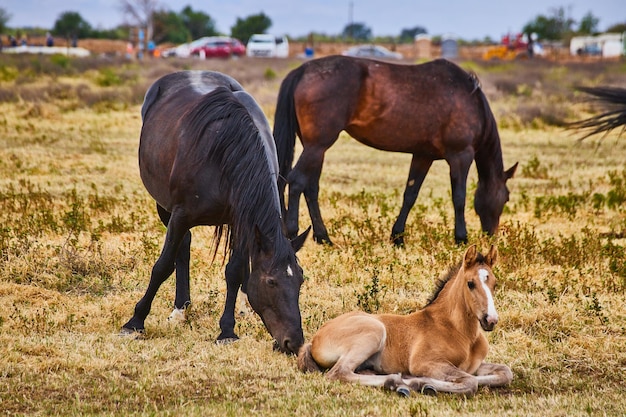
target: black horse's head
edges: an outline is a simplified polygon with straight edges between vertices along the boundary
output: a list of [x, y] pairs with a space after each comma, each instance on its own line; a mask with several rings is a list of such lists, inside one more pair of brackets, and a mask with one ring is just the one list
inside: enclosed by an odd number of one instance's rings
[[517, 163], [504, 172], [502, 178], [490, 178], [484, 181], [479, 181], [475, 194], [474, 203], [474, 208], [480, 219], [483, 231], [490, 235], [494, 235], [498, 231], [499, 222], [504, 206], [509, 199], [509, 191], [506, 185], [507, 180], [512, 178], [516, 170], [518, 164]]
[[[303, 282], [303, 272], [294, 254], [302, 247], [310, 228], [302, 234], [289, 242], [287, 238], [281, 235], [279, 239], [285, 239], [285, 245], [278, 245], [256, 228], [256, 248], [251, 255], [251, 272], [247, 287], [247, 293], [250, 304], [254, 310], [261, 318], [267, 329], [275, 340], [279, 351], [296, 354], [304, 342], [299, 305], [299, 296], [300, 288]], [[280, 250], [284, 246], [287, 250]]]

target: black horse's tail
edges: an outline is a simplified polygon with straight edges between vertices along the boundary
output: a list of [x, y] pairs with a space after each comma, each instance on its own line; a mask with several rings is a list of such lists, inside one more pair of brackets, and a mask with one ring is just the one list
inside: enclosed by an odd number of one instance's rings
[[294, 92], [304, 73], [304, 65], [290, 72], [284, 80], [282, 81], [278, 95], [274, 121], [273, 134], [277, 150], [277, 154], [279, 165], [279, 192], [281, 195], [281, 202], [284, 210], [284, 203], [283, 199], [287, 176], [292, 168], [295, 148], [295, 140], [296, 134], [299, 134], [299, 126], [296, 114], [294, 98]]
[[626, 126], [626, 89], [615, 87], [576, 87], [577, 90], [591, 95], [594, 99], [607, 105], [607, 109], [602, 113], [587, 119], [571, 123], [567, 126], [571, 129], [587, 129], [587, 133], [581, 138], [581, 140], [599, 133], [607, 133], [616, 128], [622, 126], [622, 133]]

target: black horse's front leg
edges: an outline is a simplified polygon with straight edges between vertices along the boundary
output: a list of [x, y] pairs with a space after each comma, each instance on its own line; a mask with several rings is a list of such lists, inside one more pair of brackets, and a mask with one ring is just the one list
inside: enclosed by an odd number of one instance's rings
[[226, 299], [223, 313], [219, 323], [221, 332], [217, 339], [218, 342], [225, 343], [239, 339], [234, 331], [235, 321], [235, 309], [238, 292], [243, 283], [247, 282], [249, 271], [249, 257], [246, 251], [234, 250], [226, 267], [225, 273], [227, 288]]
[[[188, 231], [184, 236], [177, 253], [175, 262], [176, 280], [176, 292], [174, 304], [174, 309], [168, 318], [171, 322], [186, 321], [186, 310], [191, 306], [190, 293], [190, 270], [189, 272], [190, 260], [191, 231]], [[166, 227], [168, 226], [171, 214], [157, 203], [157, 211], [161, 220]]]
[[189, 232], [189, 228], [185, 226], [182, 218], [173, 215], [169, 223], [164, 246], [160, 256], [153, 267], [148, 287], [144, 295], [135, 307], [133, 317], [122, 327], [121, 332], [125, 334], [136, 332], [143, 332], [145, 329], [145, 320], [150, 311], [152, 302], [158, 290], [163, 282], [174, 272], [177, 253], [181, 242], [186, 234]]

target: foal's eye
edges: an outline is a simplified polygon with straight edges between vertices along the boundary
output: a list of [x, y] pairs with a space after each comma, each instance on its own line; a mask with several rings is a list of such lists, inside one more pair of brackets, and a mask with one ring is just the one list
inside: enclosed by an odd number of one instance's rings
[[273, 277], [269, 277], [266, 281], [268, 286], [272, 288], [276, 287], [277, 285], [277, 280]]
[[475, 283], [473, 281], [469, 281], [467, 284], [469, 289], [472, 290], [475, 288]]

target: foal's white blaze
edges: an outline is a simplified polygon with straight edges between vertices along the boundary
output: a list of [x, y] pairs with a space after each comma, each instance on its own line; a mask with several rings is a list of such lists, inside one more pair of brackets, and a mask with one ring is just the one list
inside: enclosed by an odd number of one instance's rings
[[293, 276], [293, 272], [290, 265], [288, 265], [287, 268], [286, 272], [288, 276], [292, 277]]
[[495, 306], [493, 297], [491, 292], [489, 288], [486, 284], [487, 280], [489, 276], [489, 272], [485, 269], [480, 269], [478, 271], [481, 284], [486, 294], [488, 302], [488, 310], [487, 315], [493, 318], [498, 319], [498, 315]]

